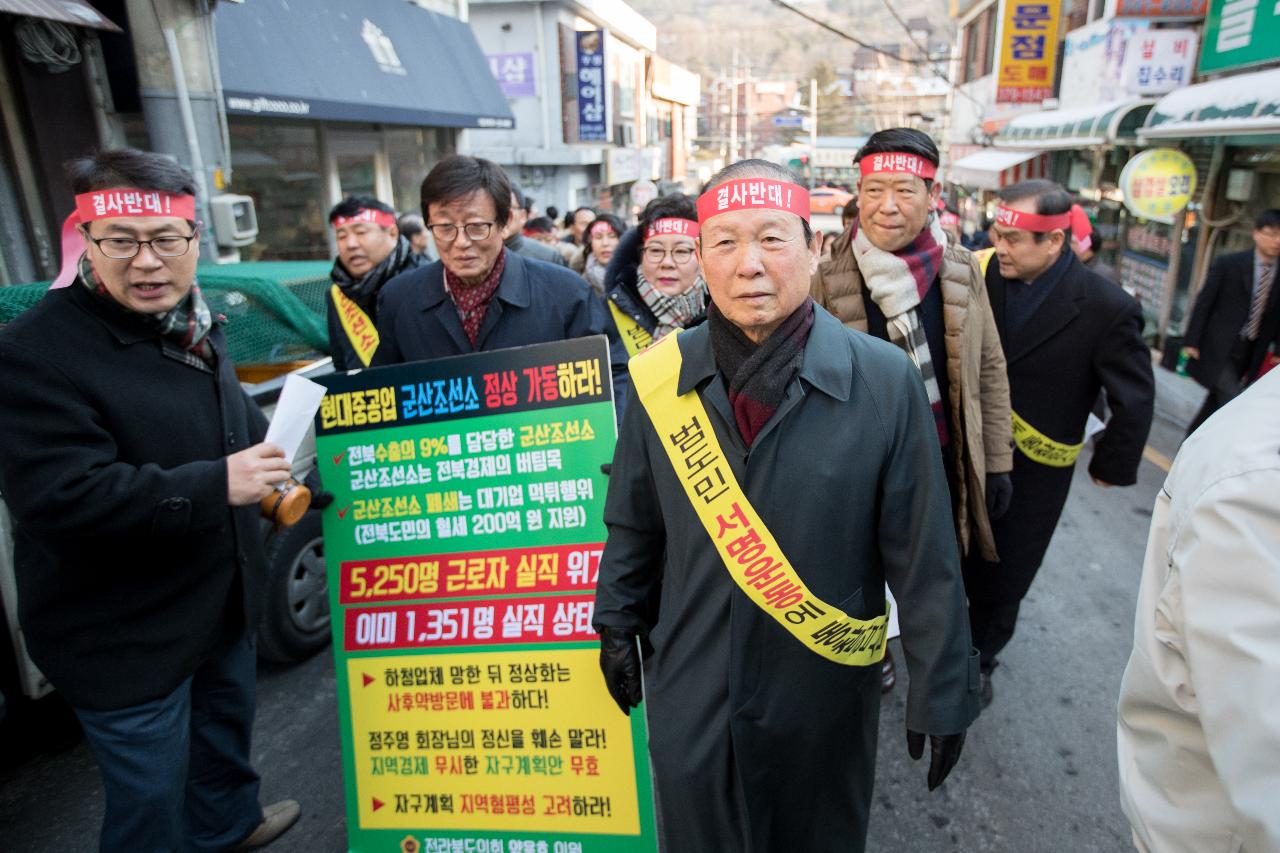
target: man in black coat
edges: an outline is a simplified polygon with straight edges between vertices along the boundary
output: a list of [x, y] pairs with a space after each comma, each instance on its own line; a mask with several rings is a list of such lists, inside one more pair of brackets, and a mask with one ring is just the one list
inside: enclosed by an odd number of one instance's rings
[[987, 261], [986, 280], [991, 306], [1006, 357], [1016, 446], [1012, 475], [1014, 499], [1008, 513], [992, 523], [999, 563], [970, 555], [964, 566], [974, 644], [981, 653], [983, 704], [991, 701], [991, 677], [998, 655], [1013, 636], [1019, 608], [1040, 566], [1066, 500], [1088, 416], [1102, 389], [1113, 414], [1092, 455], [1088, 471], [1098, 486], [1133, 485], [1153, 416], [1154, 382], [1149, 351], [1142, 337], [1143, 319], [1140, 305], [1117, 285], [1083, 266], [1071, 249], [1070, 196], [1054, 182], [1033, 179], [1004, 188], [991, 234], [996, 264]]
[[332, 360], [335, 371], [343, 371], [369, 366], [378, 344], [376, 332], [377, 299], [381, 289], [389, 280], [403, 272], [426, 265], [429, 261], [424, 255], [417, 253], [409, 239], [400, 232], [393, 208], [369, 196], [348, 196], [330, 211], [329, 222], [334, 229], [338, 255], [331, 274], [333, 282], [327, 301], [327, 318]]
[[372, 364], [387, 365], [604, 334], [610, 338], [615, 399], [624, 395], [626, 354], [607, 316], [607, 310], [582, 277], [565, 267], [527, 259], [503, 246], [503, 230], [512, 215], [513, 190], [504, 171], [489, 160], [454, 154], [435, 165], [422, 184], [422, 207], [441, 260], [404, 274], [387, 284], [379, 296], [377, 329], [380, 343]]
[[220, 330], [195, 283], [198, 232], [192, 175], [165, 158], [137, 150], [107, 151], [69, 164], [81, 234], [86, 243], [77, 279], [48, 295], [0, 333], [0, 486], [13, 516], [20, 620], [32, 658], [76, 710], [103, 777], [106, 805], [99, 849], [119, 852], [247, 849], [270, 842], [298, 818], [298, 803], [289, 800], [263, 810], [258, 803], [259, 779], [249, 760], [255, 688], [254, 626], [261, 612], [265, 567], [258, 504], [290, 471], [282, 450], [262, 442], [266, 420], [239, 386]]
[[936, 425], [918, 369], [900, 348], [844, 327], [808, 296], [820, 244], [808, 225], [809, 197], [782, 166], [750, 159], [719, 172], [697, 204], [700, 227], [698, 256], [712, 297], [707, 322], [664, 338], [631, 361], [637, 398], [628, 408], [615, 454], [605, 510], [608, 537], [600, 566], [593, 625], [601, 632], [601, 663], [607, 685], [624, 714], [645, 699], [661, 847], [667, 853], [799, 851], [853, 853], [863, 850], [874, 777], [888, 583], [901, 607], [902, 642], [910, 680], [906, 711], [908, 753], [918, 759], [930, 741], [929, 790], [941, 784], [960, 756], [965, 731], [977, 715], [978, 660], [970, 647], [958, 553]]
[[1188, 434], [1195, 431], [1206, 419], [1255, 380], [1269, 347], [1280, 342], [1280, 298], [1274, 285], [1280, 250], [1280, 208], [1262, 211], [1256, 220], [1253, 233], [1254, 249], [1220, 256], [1212, 263], [1194, 307], [1183, 342], [1184, 351], [1189, 356], [1188, 373], [1209, 391], [1203, 405], [1190, 424]]

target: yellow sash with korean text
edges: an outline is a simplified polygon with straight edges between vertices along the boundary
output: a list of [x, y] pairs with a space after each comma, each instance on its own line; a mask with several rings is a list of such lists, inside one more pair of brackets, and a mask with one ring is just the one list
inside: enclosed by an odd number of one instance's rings
[[1034, 461], [1052, 467], [1068, 467], [1073, 465], [1084, 446], [1084, 442], [1074, 445], [1070, 445], [1051, 439], [1040, 432], [1015, 412], [1012, 413], [1013, 435], [1016, 446], [1028, 457]]
[[885, 615], [869, 620], [858, 620], [816, 597], [790, 565], [768, 528], [752, 507], [726, 460], [705, 408], [695, 390], [680, 396], [677, 391], [681, 360], [675, 332], [629, 362], [630, 377], [695, 512], [708, 533], [731, 578], [752, 601], [814, 653], [841, 665], [868, 666], [882, 661], [885, 651], [889, 606], [886, 601]]
[[[1016, 445], [1029, 459], [1051, 467], [1068, 467], [1073, 465], [1084, 446], [1084, 442], [1074, 445], [1070, 445], [1048, 438], [1015, 412], [1012, 412], [1013, 436]], [[974, 253], [978, 260], [984, 277], [995, 249], [985, 249]]]
[[646, 348], [652, 343], [652, 335], [631, 317], [619, 308], [611, 298], [606, 300], [613, 317], [620, 337], [624, 344], [629, 358], [633, 357]]
[[380, 341], [374, 324], [363, 310], [341, 290], [335, 282], [330, 290], [341, 325], [358, 358], [364, 366], [368, 367]]

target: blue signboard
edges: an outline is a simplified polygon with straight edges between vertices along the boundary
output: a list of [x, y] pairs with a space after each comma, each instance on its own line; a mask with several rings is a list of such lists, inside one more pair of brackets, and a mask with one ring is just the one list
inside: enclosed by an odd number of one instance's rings
[[804, 116], [775, 116], [772, 121], [774, 126], [779, 127], [803, 127], [804, 123]]
[[604, 32], [600, 30], [576, 32], [577, 66], [578, 140], [582, 142], [608, 142], [608, 130], [605, 85], [604, 60]]

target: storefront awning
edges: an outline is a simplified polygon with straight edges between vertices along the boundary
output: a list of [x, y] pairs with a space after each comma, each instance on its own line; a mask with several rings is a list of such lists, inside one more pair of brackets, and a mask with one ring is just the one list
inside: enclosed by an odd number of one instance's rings
[[1022, 180], [1045, 177], [1048, 157], [1038, 150], [1006, 150], [987, 148], [959, 159], [948, 167], [948, 180], [958, 185], [985, 190], [996, 190]]
[[1144, 126], [1137, 131], [1141, 140], [1207, 137], [1229, 137], [1280, 134], [1280, 67], [1258, 72], [1235, 75], [1179, 89], [1161, 98], [1151, 111]]
[[1152, 107], [1154, 100], [1127, 99], [1102, 104], [1065, 109], [1033, 112], [1014, 117], [995, 138], [996, 144], [1009, 148], [1070, 149], [1101, 145], [1136, 144], [1136, 133]]
[[84, 0], [0, 0], [0, 13], [5, 13], [36, 18], [112, 32], [122, 32], [119, 26], [108, 19]]
[[219, 3], [215, 13], [219, 58], [227, 113], [233, 114], [440, 127], [513, 128], [513, 115], [468, 24], [406, 2], [380, 2], [376, 0], [309, 0], [304, 4], [283, 0], [256, 0], [246, 4]]

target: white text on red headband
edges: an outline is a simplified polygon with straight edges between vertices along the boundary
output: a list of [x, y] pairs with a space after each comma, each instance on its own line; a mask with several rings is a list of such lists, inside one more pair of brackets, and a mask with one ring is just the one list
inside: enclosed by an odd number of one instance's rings
[[645, 241], [657, 236], [686, 236], [692, 238], [697, 238], [699, 231], [698, 223], [680, 217], [664, 217], [654, 221], [647, 227], [644, 237]]
[[1015, 228], [1037, 233], [1047, 233], [1054, 230], [1066, 230], [1070, 225], [1070, 211], [1053, 215], [1044, 215], [1015, 210], [1004, 206], [998, 206], [995, 219], [996, 224], [1004, 227]]
[[76, 212], [81, 223], [100, 219], [122, 217], [179, 217], [191, 221], [195, 220], [195, 198], [190, 195], [169, 193], [165, 191], [128, 188], [114, 188], [93, 191], [76, 195]]
[[395, 217], [391, 214], [384, 211], [368, 208], [363, 208], [350, 216], [339, 216], [334, 218], [331, 223], [335, 230], [357, 224], [376, 224], [386, 229], [396, 225]]
[[867, 155], [859, 161], [861, 176], [878, 173], [909, 173], [927, 180], [935, 177], [937, 170], [936, 165], [924, 158], [917, 155], [903, 152], [886, 152]]
[[794, 183], [762, 178], [744, 178], [727, 182], [707, 190], [698, 198], [697, 209], [699, 222], [704, 223], [711, 217], [733, 211], [759, 209], [772, 209], [796, 214], [807, 222], [810, 216], [808, 191]]

